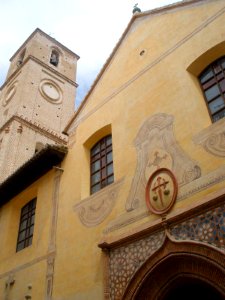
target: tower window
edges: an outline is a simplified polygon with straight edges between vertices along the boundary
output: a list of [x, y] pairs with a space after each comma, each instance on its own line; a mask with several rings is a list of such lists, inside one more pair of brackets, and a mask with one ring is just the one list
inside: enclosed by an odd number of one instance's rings
[[206, 103], [212, 120], [214, 123], [220, 119], [225, 117], [225, 57], [222, 57], [211, 64], [200, 74], [199, 79], [205, 98]]
[[92, 194], [103, 188], [108, 185], [114, 182], [113, 164], [112, 149], [112, 136], [108, 135], [95, 144], [93, 148], [91, 150], [90, 165], [91, 171], [90, 169], [91, 179], [91, 194]]
[[31, 245], [32, 244], [34, 225], [35, 214], [36, 204], [36, 198], [34, 198], [21, 209], [21, 213], [19, 229], [17, 242], [17, 246], [16, 250], [17, 252]]
[[21, 53], [17, 62], [17, 66], [20, 66], [23, 62], [26, 50], [25, 48]]
[[51, 56], [50, 59], [50, 63], [55, 66], [57, 66], [59, 62], [59, 54], [56, 50], [52, 50]]

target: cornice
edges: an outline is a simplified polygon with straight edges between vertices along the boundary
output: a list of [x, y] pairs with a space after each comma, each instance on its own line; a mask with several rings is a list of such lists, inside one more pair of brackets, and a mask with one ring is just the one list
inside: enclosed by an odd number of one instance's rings
[[17, 69], [9, 76], [0, 88], [1, 91], [11, 80], [12, 80], [18, 75], [17, 73], [22, 70], [21, 69], [29, 60], [33, 60], [34, 61], [45, 68], [49, 70], [53, 73], [71, 84], [77, 88], [78, 86], [78, 84], [67, 77], [51, 67], [44, 63], [40, 60], [33, 56], [29, 55]]
[[14, 115], [0, 128], [0, 132], [1, 132], [7, 128], [13, 121], [17, 121], [27, 127], [36, 132], [40, 133], [40, 134], [45, 136], [58, 143], [62, 144], [67, 145], [67, 140], [68, 140], [67, 136], [60, 134], [48, 128], [47, 128], [40, 124], [35, 121], [30, 120], [26, 117], [22, 116]]
[[0, 184], [0, 206], [1, 206], [28, 187], [29, 186], [45, 174], [53, 168], [59, 166], [61, 162], [62, 162], [68, 151], [67, 147], [60, 145], [61, 146], [51, 145], [47, 144], [43, 149], [36, 153], [27, 161], [1, 183]]
[[38, 28], [37, 27], [34, 31], [25, 41], [14, 54], [10, 59], [11, 62], [13, 59], [21, 50], [28, 42], [30, 40], [38, 33], [45, 36], [48, 39], [56, 45], [68, 52], [72, 55], [75, 56], [79, 61], [79, 55], [78, 55], [62, 44], [55, 39], [50, 36], [40, 29]]
[[116, 236], [104, 236], [97, 246], [103, 249], [109, 249], [116, 248], [130, 242], [135, 241], [150, 234], [158, 232], [164, 228], [169, 228], [171, 224], [175, 225], [185, 220], [192, 218], [200, 213], [205, 212], [213, 208], [217, 207], [224, 202], [225, 192], [225, 188], [220, 189], [207, 195], [200, 200], [184, 208], [177, 209], [173, 211], [167, 215], [164, 215], [160, 218], [150, 223], [150, 222], [145, 223], [133, 229], [128, 230], [127, 232]]

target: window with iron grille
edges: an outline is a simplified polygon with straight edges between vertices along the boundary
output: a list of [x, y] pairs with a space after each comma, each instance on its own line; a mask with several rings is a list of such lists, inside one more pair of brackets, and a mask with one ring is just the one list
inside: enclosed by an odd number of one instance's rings
[[17, 242], [17, 246], [16, 250], [17, 252], [32, 244], [33, 235], [34, 227], [35, 212], [36, 206], [36, 198], [34, 198], [21, 209], [21, 213], [19, 229]]
[[92, 194], [98, 191], [108, 185], [112, 183], [113, 183], [114, 179], [113, 167], [112, 146], [112, 137], [113, 136], [109, 135], [103, 138], [92, 147], [91, 152], [90, 158], [91, 190], [91, 194]]
[[211, 64], [200, 74], [199, 79], [205, 98], [206, 103], [213, 123], [215, 122], [224, 117], [225, 117], [225, 57], [222, 57]]

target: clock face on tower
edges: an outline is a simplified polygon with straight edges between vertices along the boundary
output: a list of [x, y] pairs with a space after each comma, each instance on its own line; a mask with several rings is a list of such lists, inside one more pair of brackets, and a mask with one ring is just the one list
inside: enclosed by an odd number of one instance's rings
[[53, 81], [49, 79], [45, 79], [41, 81], [39, 88], [39, 90], [42, 96], [48, 101], [54, 104], [58, 104], [62, 102], [62, 92], [58, 84]]

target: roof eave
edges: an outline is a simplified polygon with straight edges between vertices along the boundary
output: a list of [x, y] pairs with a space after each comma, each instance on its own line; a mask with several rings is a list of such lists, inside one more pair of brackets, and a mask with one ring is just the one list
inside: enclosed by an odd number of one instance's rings
[[63, 160], [68, 151], [66, 147], [62, 146], [47, 145], [47, 146], [37, 153], [4, 181], [0, 185], [0, 207], [6, 203], [25, 189], [45, 174], [55, 166], [59, 165]]

